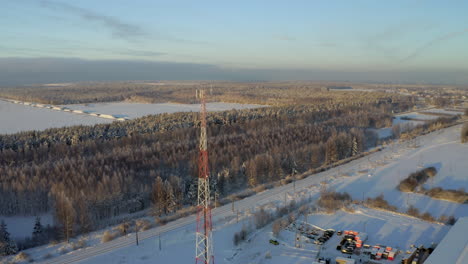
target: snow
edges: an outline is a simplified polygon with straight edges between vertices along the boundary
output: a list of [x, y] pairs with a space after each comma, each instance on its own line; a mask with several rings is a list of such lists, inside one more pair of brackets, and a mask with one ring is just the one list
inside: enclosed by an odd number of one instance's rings
[[[0, 221], [4, 221], [6, 223], [8, 231], [13, 239], [20, 239], [31, 236], [35, 222], [36, 216], [14, 216], [10, 217], [4, 216], [0, 216]], [[52, 225], [54, 224], [53, 220], [53, 216], [50, 214], [41, 214], [39, 215], [41, 223], [44, 227], [48, 225]]]
[[40, 108], [27, 105], [11, 103], [6, 101], [0, 100], [0, 134], [10, 134], [24, 131], [37, 130], [44, 130], [50, 128], [57, 128], [66, 126], [83, 125], [93, 125], [101, 123], [111, 123], [112, 120], [85, 115], [73, 114], [69, 112], [59, 111], [46, 108]]
[[431, 113], [445, 114], [450, 115], [463, 115], [463, 111], [461, 110], [456, 110], [438, 109], [432, 109], [423, 111], [422, 112], [430, 114]]
[[427, 264], [451, 263], [458, 264], [468, 263], [468, 237], [466, 236], [466, 232], [468, 229], [468, 217], [463, 217], [458, 220], [456, 224], [452, 227], [448, 233], [425, 262]]
[[[368, 233], [368, 239], [363, 243], [373, 245], [380, 244], [406, 250], [413, 244], [418, 246], [422, 245], [429, 247], [433, 241], [440, 241], [451, 227], [432, 223], [390, 212], [370, 209], [356, 205], [354, 213], [349, 213], [341, 210], [334, 214], [324, 214], [316, 213], [308, 216], [308, 222], [326, 228], [331, 228], [337, 230], [354, 230], [360, 232]], [[335, 242], [333, 249], [335, 251], [336, 244]]]
[[[235, 202], [235, 207], [240, 213], [240, 223], [236, 222], [236, 213], [231, 211], [231, 204], [213, 209], [214, 233], [213, 232], [216, 263], [242, 264], [255, 263], [311, 263], [316, 253], [316, 249], [309, 247], [302, 249], [294, 249], [294, 234], [281, 231], [279, 247], [269, 244], [268, 240], [272, 238], [271, 224], [249, 236], [250, 242], [246, 242], [237, 247], [232, 244], [233, 233], [241, 230], [242, 225], [251, 226], [253, 212], [261, 207], [269, 210], [292, 200], [317, 199], [319, 194], [321, 182], [326, 182], [329, 189], [349, 192], [353, 198], [358, 200], [383, 194], [390, 203], [398, 207], [399, 211], [405, 211], [408, 205], [414, 205], [422, 212], [430, 212], [435, 218], [442, 214], [460, 217], [468, 216], [468, 205], [433, 199], [424, 195], [400, 193], [396, 188], [398, 182], [409, 174], [424, 167], [435, 166], [439, 171], [431, 184], [445, 188], [457, 185], [463, 187], [467, 187], [466, 173], [468, 166], [466, 159], [468, 155], [468, 144], [459, 143], [461, 124], [419, 137], [416, 143], [398, 142], [388, 145], [381, 151], [295, 182], [295, 188], [290, 184], [267, 190]], [[54, 255], [44, 263], [144, 263], [162, 262], [183, 263], [194, 261], [195, 217], [192, 215], [140, 233], [140, 246], [135, 245], [135, 234], [131, 234], [103, 244], [99, 242], [103, 231], [97, 231], [89, 235], [87, 239], [89, 248], [82, 249], [62, 255], [63, 251], [71, 251], [70, 247], [63, 243], [26, 250], [35, 259], [41, 259], [48, 254]], [[439, 243], [449, 230], [449, 226], [424, 221], [397, 213], [369, 209], [361, 206], [356, 206], [354, 213], [339, 211], [334, 214], [312, 213], [308, 218], [308, 222], [324, 228], [333, 228], [337, 230], [351, 229], [366, 232], [369, 236], [369, 243], [387, 244], [405, 250], [412, 244], [429, 246], [433, 243]], [[158, 234], [161, 234], [162, 251], [159, 251]]]
[[427, 114], [422, 114], [413, 112], [411, 113], [410, 113], [402, 115], [397, 115], [396, 118], [397, 120], [401, 120], [396, 122], [401, 122], [405, 120], [401, 118], [406, 118], [422, 120], [430, 120], [439, 118], [439, 116]]
[[408, 193], [402, 193], [396, 189], [397, 184], [411, 173], [426, 167], [433, 166], [437, 168], [438, 172], [434, 179], [427, 182], [428, 187], [441, 187], [445, 189], [456, 189], [463, 188], [468, 189], [468, 182], [466, 177], [468, 169], [468, 164], [465, 159], [468, 155], [468, 144], [461, 144], [459, 140], [461, 125], [434, 132], [418, 139], [419, 148], [415, 148], [405, 143], [396, 143], [387, 147], [386, 151], [369, 159], [369, 163], [361, 165], [362, 169], [369, 171], [370, 177], [360, 177], [359, 170], [353, 170], [347, 173], [353, 177], [336, 185], [336, 190], [349, 192], [354, 199], [362, 199], [363, 193], [367, 197], [374, 197], [382, 194], [389, 203], [398, 207], [404, 212], [412, 204], [424, 212], [429, 211], [433, 216], [438, 217], [443, 214], [447, 215], [464, 216], [468, 214], [468, 204], [461, 204], [440, 200], [436, 200], [422, 194]]
[[[57, 109], [44, 108], [44, 105], [34, 106], [26, 102], [15, 103], [9, 100], [0, 100], [0, 134], [10, 134], [25, 131], [38, 130], [38, 131], [50, 128], [57, 128], [66, 126], [83, 125], [92, 125], [106, 123], [111, 123], [116, 120], [112, 116], [132, 119], [152, 114], [199, 111], [201, 105], [195, 104], [175, 104], [171, 103], [155, 104], [132, 103], [124, 102], [102, 103], [79, 105], [49, 106]], [[221, 111], [235, 109], [240, 109], [266, 107], [262, 105], [256, 105], [229, 103], [207, 103], [207, 111]], [[79, 113], [79, 111], [86, 111], [90, 114]], [[72, 112], [68, 109], [77, 110], [77, 112]], [[103, 115], [98, 118], [97, 113]]]
[[[407, 131], [419, 125], [421, 125], [428, 121], [436, 119], [442, 117], [438, 115], [431, 115], [431, 113], [443, 113], [452, 115], [463, 114], [460, 112], [453, 111], [449, 111], [442, 109], [431, 109], [429, 110], [425, 110], [421, 113], [417, 112], [412, 112], [401, 114], [395, 115], [391, 126], [400, 125], [400, 131], [403, 132]], [[386, 128], [374, 129], [380, 139], [385, 139], [393, 136], [392, 127], [388, 127]], [[404, 118], [409, 118], [415, 120], [408, 120]]]
[[[110, 103], [81, 104], [69, 105], [65, 106], [73, 110], [80, 110], [90, 112], [110, 114], [119, 117], [125, 117], [130, 119], [152, 114], [183, 112], [197, 112], [201, 109], [199, 104], [187, 104], [165, 103], [154, 104], [123, 102], [114, 102]], [[228, 103], [217, 102], [213, 103], [207, 103], [207, 111], [222, 111], [236, 109], [244, 109], [264, 107], [266, 106], [262, 105], [246, 104]]]

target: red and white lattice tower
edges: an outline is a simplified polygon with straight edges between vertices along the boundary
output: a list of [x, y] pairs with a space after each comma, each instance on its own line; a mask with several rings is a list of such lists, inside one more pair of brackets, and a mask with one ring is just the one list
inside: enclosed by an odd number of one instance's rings
[[206, 124], [206, 106], [204, 89], [199, 91], [197, 91], [197, 97], [200, 98], [201, 104], [201, 111], [200, 113], [201, 129], [199, 151], [199, 158], [198, 165], [199, 169], [198, 188], [197, 216], [196, 237], [196, 264], [214, 264], [212, 231], [212, 222], [210, 200], [210, 192], [209, 175], [208, 158]]

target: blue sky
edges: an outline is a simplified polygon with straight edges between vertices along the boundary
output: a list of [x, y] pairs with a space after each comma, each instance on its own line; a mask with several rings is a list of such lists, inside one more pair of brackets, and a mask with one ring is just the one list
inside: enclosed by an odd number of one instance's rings
[[[425, 1], [421, 0], [389, 1], [370, 0], [366, 1], [320, 1], [316, 0], [302, 1], [198, 1], [116, 0], [112, 1], [94, 0], [67, 1], [63, 0], [40, 1], [28, 0], [5, 0], [0, 11], [0, 58], [36, 59], [41, 58], [71, 58], [89, 60], [145, 61], [212, 65], [226, 70], [259, 69], [342, 72], [437, 72], [450, 73], [455, 82], [465, 82], [463, 74], [468, 72], [468, 1]], [[442, 77], [444, 82], [450, 82], [449, 76]], [[392, 74], [391, 80], [399, 81]]]

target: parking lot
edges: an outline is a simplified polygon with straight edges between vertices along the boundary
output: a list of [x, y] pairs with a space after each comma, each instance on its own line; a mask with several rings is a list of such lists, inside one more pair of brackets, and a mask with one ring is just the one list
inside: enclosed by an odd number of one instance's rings
[[290, 225], [287, 230], [296, 234], [295, 246], [305, 248], [315, 248], [318, 252], [316, 259], [319, 261], [316, 263], [336, 263], [336, 258], [348, 259], [352, 259], [357, 263], [387, 264], [394, 263], [401, 263], [402, 259], [407, 258], [412, 255], [416, 248], [406, 250], [402, 250], [387, 246], [384, 243], [371, 245], [366, 243], [369, 235], [362, 232], [350, 230], [341, 230], [327, 229], [303, 222], [298, 221]]

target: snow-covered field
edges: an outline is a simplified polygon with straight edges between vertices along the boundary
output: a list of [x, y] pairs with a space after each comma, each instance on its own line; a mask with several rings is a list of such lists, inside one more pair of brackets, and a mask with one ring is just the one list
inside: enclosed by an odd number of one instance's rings
[[[98, 113], [103, 113], [113, 115], [119, 117], [125, 117], [131, 119], [147, 115], [154, 114], [184, 112], [197, 112], [201, 109], [199, 104], [188, 104], [166, 103], [152, 104], [124, 102], [113, 102], [111, 103], [103, 103], [83, 104], [67, 105], [65, 106], [73, 110], [79, 110]], [[207, 103], [207, 111], [224, 111], [234, 109], [247, 109], [251, 108], [266, 107], [262, 105], [228, 103], [214, 102], [216, 103]]]
[[[316, 253], [312, 250], [296, 250], [285, 232], [283, 239], [287, 245], [281, 246], [274, 246], [268, 243], [271, 233], [271, 225], [252, 234], [249, 241], [237, 247], [232, 244], [233, 233], [239, 231], [243, 225], [250, 225], [252, 219], [251, 214], [261, 206], [268, 209], [292, 200], [317, 199], [322, 181], [326, 182], [329, 189], [349, 192], [356, 200], [383, 194], [390, 203], [398, 207], [399, 211], [405, 211], [409, 205], [414, 205], [422, 212], [430, 212], [435, 218], [442, 214], [453, 215], [457, 217], [468, 216], [468, 205], [436, 200], [417, 194], [403, 194], [395, 189], [398, 182], [410, 173], [427, 166], [436, 166], [438, 173], [431, 184], [445, 188], [460, 187], [468, 187], [467, 170], [468, 144], [459, 143], [461, 124], [417, 138], [416, 146], [405, 142], [388, 145], [381, 151], [324, 172], [296, 181], [294, 190], [293, 184], [281, 186], [235, 202], [235, 208], [240, 211], [240, 223], [236, 222], [236, 214], [231, 211], [231, 205], [226, 205], [213, 210], [215, 250], [216, 262], [237, 264], [256, 263], [311, 263]], [[61, 244], [36, 248], [25, 251], [37, 260], [41, 260], [48, 253], [53, 257], [43, 262], [48, 263], [153, 263], [158, 262], [186, 263], [194, 260], [194, 224], [194, 215], [140, 233], [140, 246], [134, 246], [135, 235], [131, 234], [103, 244], [98, 243], [103, 231], [91, 234], [88, 241], [90, 247], [62, 255], [64, 251], [69, 251], [71, 246]], [[410, 244], [422, 244], [426, 246], [439, 242], [448, 230], [448, 226], [431, 223], [403, 215], [358, 207], [354, 213], [338, 212], [332, 215], [315, 214], [309, 215], [308, 222], [324, 228], [345, 229], [352, 229], [368, 232], [370, 243], [388, 244], [406, 250]], [[159, 234], [161, 234], [161, 252], [159, 248]], [[268, 251], [271, 258], [265, 257]]]
[[[438, 172], [435, 178], [427, 183], [431, 187], [441, 187], [447, 189], [456, 189], [463, 188], [468, 189], [468, 165], [467, 161], [468, 153], [468, 145], [459, 141], [461, 125], [434, 132], [426, 136], [419, 137], [416, 143], [420, 147], [414, 148], [408, 144], [391, 144], [378, 158], [371, 156], [368, 163], [361, 165], [361, 169], [364, 173], [352, 170], [350, 180], [336, 185], [337, 191], [347, 191], [356, 199], [362, 199], [362, 195], [374, 197], [381, 194], [392, 204], [404, 210], [410, 205], [416, 206], [423, 212], [428, 212], [437, 217], [443, 214], [447, 215], [464, 216], [468, 215], [468, 205], [433, 199], [422, 194], [406, 193], [399, 192], [396, 188], [399, 182], [405, 178], [411, 173], [426, 167], [433, 166], [437, 168]], [[364, 175], [368, 177], [359, 177]]]
[[23, 131], [38, 130], [44, 130], [50, 128], [56, 128], [65, 126], [84, 125], [93, 125], [101, 123], [111, 123], [112, 120], [87, 115], [83, 115], [43, 108], [34, 107], [26, 105], [12, 103], [0, 100], [0, 134], [9, 134]]
[[[42, 130], [67, 126], [82, 125], [92, 125], [104, 123], [113, 123], [113, 119], [99, 117], [86, 114], [74, 113], [67, 111], [56, 110], [9, 102], [10, 101], [0, 100], [0, 134], [10, 134], [23, 131], [38, 130]], [[198, 112], [201, 106], [197, 104], [174, 104], [170, 103], [156, 104], [129, 103], [123, 102], [116, 102], [114, 103], [100, 103], [84, 105], [66, 105], [67, 108], [74, 110], [83, 110], [92, 113], [96, 113], [132, 119], [151, 114], [155, 114], [181, 112]], [[226, 110], [265, 107], [260, 105], [255, 105], [228, 103], [207, 103], [207, 111], [222, 111]]]
[[[395, 115], [391, 126], [399, 125], [400, 127], [400, 131], [403, 132], [407, 131], [419, 125], [421, 125], [428, 121], [436, 119], [442, 117], [438, 114], [459, 115], [463, 113], [456, 111], [449, 111], [442, 109], [428, 109], [430, 110], [425, 110], [421, 112], [412, 112], [401, 114]], [[378, 137], [384, 139], [392, 136], [393, 132], [391, 127], [376, 129]]]

